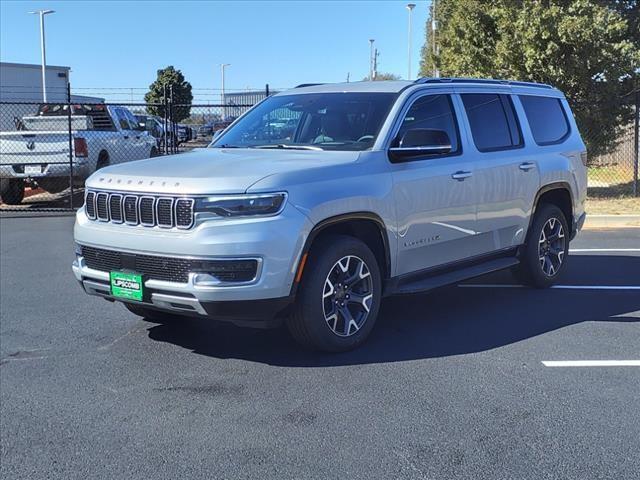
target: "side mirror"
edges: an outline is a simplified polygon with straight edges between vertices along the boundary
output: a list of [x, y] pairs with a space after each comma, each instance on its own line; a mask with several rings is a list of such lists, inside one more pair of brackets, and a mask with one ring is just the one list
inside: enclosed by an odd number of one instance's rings
[[429, 155], [436, 155], [450, 153], [452, 148], [451, 141], [446, 131], [434, 129], [410, 129], [404, 133], [397, 146], [389, 149], [390, 157], [393, 161], [400, 161], [407, 159]]

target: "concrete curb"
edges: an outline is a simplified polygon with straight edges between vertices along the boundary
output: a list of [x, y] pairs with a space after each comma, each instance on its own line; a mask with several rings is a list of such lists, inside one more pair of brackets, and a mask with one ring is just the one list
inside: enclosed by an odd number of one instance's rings
[[591, 229], [636, 228], [640, 228], [640, 215], [590, 215], [587, 213], [584, 229]]

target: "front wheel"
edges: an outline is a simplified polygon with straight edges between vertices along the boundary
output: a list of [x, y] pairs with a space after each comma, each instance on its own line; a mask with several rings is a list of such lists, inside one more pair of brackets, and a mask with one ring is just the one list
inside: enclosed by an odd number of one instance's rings
[[527, 285], [537, 288], [546, 288], [554, 284], [565, 267], [568, 255], [569, 239], [570, 234], [567, 221], [561, 209], [551, 204], [541, 204], [537, 211], [527, 236], [527, 240], [522, 251], [520, 265], [516, 267], [514, 272], [517, 279]]
[[19, 205], [24, 198], [25, 181], [21, 179], [0, 179], [0, 197], [3, 202], [8, 205]]
[[340, 235], [322, 237], [322, 244], [311, 250], [292, 315], [287, 319], [287, 325], [294, 339], [309, 349], [332, 352], [348, 351], [357, 347], [365, 341], [375, 324], [381, 300], [381, 274], [376, 258], [366, 244], [352, 237]]

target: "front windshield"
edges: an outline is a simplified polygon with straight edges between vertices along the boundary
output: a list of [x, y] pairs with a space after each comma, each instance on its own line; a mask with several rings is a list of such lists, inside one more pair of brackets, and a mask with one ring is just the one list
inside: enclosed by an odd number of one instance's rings
[[396, 97], [394, 93], [303, 93], [270, 97], [249, 112], [227, 131], [214, 140], [210, 147], [217, 148], [290, 148], [299, 149], [348, 150], [358, 151], [370, 149]]

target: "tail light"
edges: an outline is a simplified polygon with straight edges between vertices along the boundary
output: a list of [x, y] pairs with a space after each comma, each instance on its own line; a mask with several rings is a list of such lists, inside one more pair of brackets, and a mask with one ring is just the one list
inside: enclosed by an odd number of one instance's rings
[[88, 148], [86, 140], [83, 138], [74, 138], [74, 147], [75, 157], [84, 157], [84, 158], [88, 157]]
[[584, 166], [587, 166], [588, 160], [588, 156], [586, 151], [584, 151], [580, 153], [580, 157], [582, 162]]

